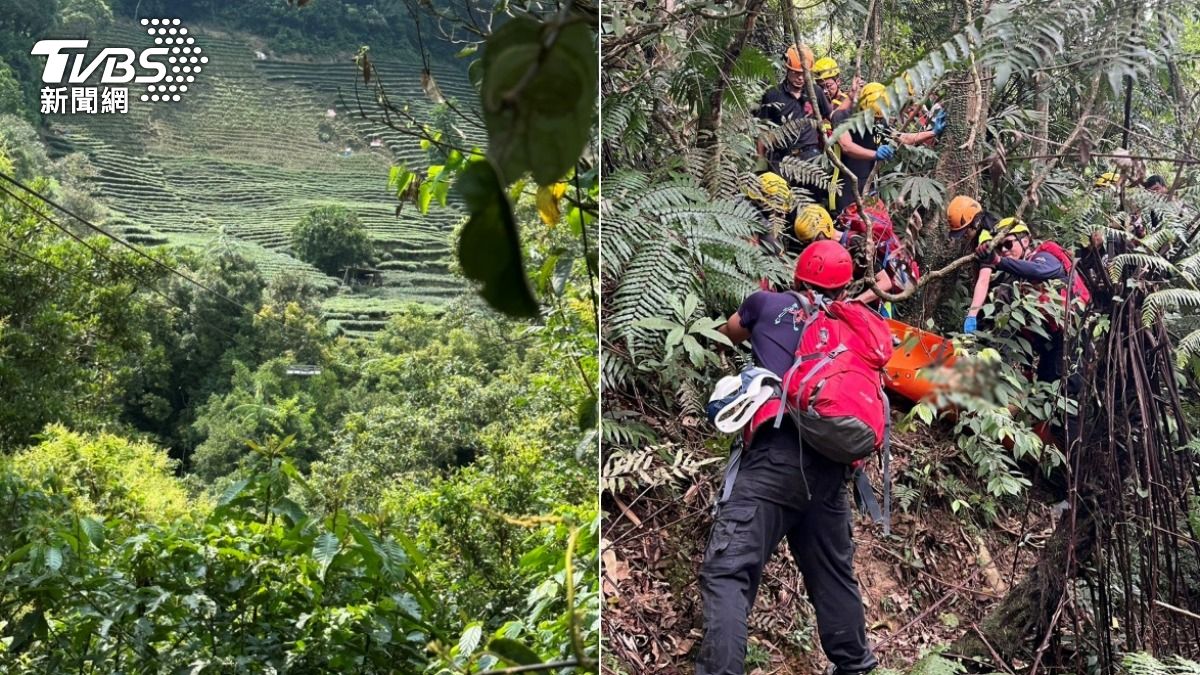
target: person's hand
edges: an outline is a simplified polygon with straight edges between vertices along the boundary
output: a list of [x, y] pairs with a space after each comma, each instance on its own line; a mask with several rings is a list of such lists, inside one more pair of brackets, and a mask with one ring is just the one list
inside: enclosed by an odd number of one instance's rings
[[977, 328], [977, 317], [973, 316], [967, 316], [963, 325], [963, 334], [972, 334], [976, 332]]
[[998, 264], [1000, 257], [993, 249], [990, 241], [979, 245], [975, 250], [975, 256], [980, 263], [985, 266], [993, 267]]
[[862, 88], [865, 84], [865, 80], [860, 76], [855, 76], [852, 81], [850, 93], [851, 94], [850, 99], [857, 100], [860, 92]]
[[875, 155], [876, 160], [885, 162], [891, 160], [896, 154], [895, 148], [889, 145], [884, 145], [876, 150]]
[[939, 110], [934, 116], [932, 124], [932, 130], [936, 137], [940, 138], [945, 131], [947, 123], [945, 110]]

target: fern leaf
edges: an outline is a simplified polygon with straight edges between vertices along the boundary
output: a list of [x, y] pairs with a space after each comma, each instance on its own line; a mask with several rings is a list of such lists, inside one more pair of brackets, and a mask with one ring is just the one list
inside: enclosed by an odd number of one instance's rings
[[1115, 256], [1108, 262], [1108, 268], [1110, 280], [1114, 285], [1119, 284], [1127, 269], [1134, 268], [1152, 273], [1159, 273], [1171, 275], [1178, 275], [1178, 269], [1167, 260], [1156, 255], [1140, 253], [1128, 253]]
[[811, 159], [803, 160], [798, 157], [783, 157], [780, 162], [780, 174], [792, 184], [802, 184], [815, 186], [822, 190], [828, 190], [831, 179], [830, 171], [822, 165], [821, 161]]
[[1175, 351], [1177, 367], [1184, 370], [1192, 359], [1200, 358], [1200, 329], [1192, 332], [1183, 338], [1176, 344]]
[[1143, 324], [1149, 328], [1157, 319], [1166, 313], [1182, 307], [1189, 307], [1200, 308], [1200, 290], [1170, 288], [1156, 291], [1145, 297], [1142, 313]]

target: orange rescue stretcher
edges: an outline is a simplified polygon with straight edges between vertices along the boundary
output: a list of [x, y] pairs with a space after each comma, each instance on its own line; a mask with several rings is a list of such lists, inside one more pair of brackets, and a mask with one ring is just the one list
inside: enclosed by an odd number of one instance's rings
[[955, 351], [951, 340], [887, 317], [886, 321], [897, 343], [896, 349], [885, 367], [886, 378], [885, 385], [888, 389], [914, 402], [931, 399], [940, 385], [923, 376], [921, 370], [952, 366], [955, 361]]
[[[945, 387], [946, 383], [936, 383], [925, 376], [933, 369], [952, 366], [956, 358], [954, 346], [951, 340], [887, 317], [886, 321], [896, 341], [895, 351], [885, 367], [886, 378], [884, 387], [916, 403], [932, 399], [939, 387]], [[1041, 423], [1033, 430], [1045, 443], [1059, 445], [1059, 441], [1052, 432], [1048, 423]], [[1011, 445], [1011, 439], [1006, 445]]]

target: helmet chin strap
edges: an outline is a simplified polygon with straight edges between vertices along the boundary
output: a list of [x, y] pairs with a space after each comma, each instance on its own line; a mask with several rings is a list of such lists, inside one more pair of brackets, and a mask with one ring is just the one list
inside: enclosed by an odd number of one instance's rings
[[800, 290], [808, 295], [814, 305], [819, 306], [825, 306], [836, 301], [845, 295], [845, 288], [834, 291], [824, 291], [810, 285], [806, 284]]

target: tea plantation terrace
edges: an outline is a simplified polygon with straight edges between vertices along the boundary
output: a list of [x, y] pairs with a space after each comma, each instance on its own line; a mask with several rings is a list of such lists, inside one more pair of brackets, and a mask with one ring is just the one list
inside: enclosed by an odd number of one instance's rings
[[[447, 270], [452, 252], [451, 230], [462, 217], [451, 196], [451, 206], [423, 216], [410, 204], [396, 217], [394, 197], [387, 188], [388, 169], [394, 162], [422, 168], [428, 161], [416, 138], [357, 117], [354, 89], [357, 71], [351, 59], [323, 63], [273, 58], [257, 61], [251, 39], [194, 26], [190, 29], [208, 62], [178, 103], [142, 103], [140, 87], [131, 85], [129, 114], [54, 116], [47, 141], [54, 156], [85, 152], [97, 171], [93, 181], [98, 197], [113, 213], [101, 224], [133, 243], [209, 246], [217, 239], [252, 256], [268, 276], [287, 271], [299, 273], [333, 293], [324, 303], [329, 328], [362, 338], [383, 327], [389, 315], [410, 301], [438, 305], [463, 293], [464, 284]], [[312, 206], [334, 203], [355, 210], [375, 243], [384, 280], [380, 288], [348, 287], [292, 256], [289, 245], [290, 229]], [[408, 106], [418, 119], [430, 119], [431, 105], [420, 87], [421, 62], [416, 57], [372, 53], [394, 102]], [[468, 102], [476, 96], [459, 63], [431, 64], [440, 88], [447, 97]], [[149, 37], [132, 23], [125, 23], [92, 40], [92, 56], [104, 45], [146, 45]], [[470, 143], [483, 145], [482, 131], [459, 123]]]

